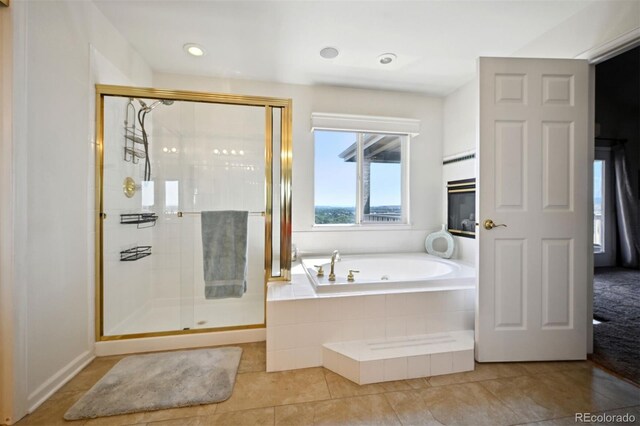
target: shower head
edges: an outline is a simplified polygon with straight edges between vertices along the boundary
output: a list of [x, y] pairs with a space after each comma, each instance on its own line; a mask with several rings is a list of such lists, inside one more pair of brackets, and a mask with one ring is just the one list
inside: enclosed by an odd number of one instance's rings
[[142, 133], [142, 140], [144, 144], [144, 157], [145, 161], [144, 174], [144, 181], [151, 181], [151, 164], [149, 160], [148, 143], [148, 136], [145, 127], [145, 121], [146, 115], [159, 105], [162, 104], [168, 106], [174, 104], [173, 100], [160, 99], [155, 101], [149, 106], [141, 99], [137, 99], [140, 105], [140, 109], [137, 114], [138, 121], [140, 125], [140, 129]]
[[166, 100], [162, 99], [164, 100], [158, 100], [154, 102], [148, 107], [145, 106], [146, 111], [149, 112], [161, 104], [168, 106], [173, 104], [175, 102], [172, 100]]
[[172, 100], [167, 100], [165, 99], [157, 100], [154, 102], [149, 106], [143, 101], [141, 99], [137, 99], [141, 106], [141, 109], [146, 112], [149, 112], [161, 104], [168, 106], [172, 105], [175, 102]]

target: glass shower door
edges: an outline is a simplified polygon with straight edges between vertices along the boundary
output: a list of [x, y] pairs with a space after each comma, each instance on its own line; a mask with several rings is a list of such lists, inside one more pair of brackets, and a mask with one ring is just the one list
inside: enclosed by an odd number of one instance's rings
[[[168, 142], [157, 147], [159, 178], [165, 184], [165, 200], [174, 199], [175, 203], [165, 205], [166, 212], [177, 225], [179, 245], [180, 267], [179, 285], [180, 293], [180, 326], [182, 330], [202, 328], [222, 328], [261, 324], [264, 320], [264, 258], [265, 236], [264, 228], [265, 190], [265, 108], [229, 105], [177, 102], [177, 108], [179, 131], [164, 130], [167, 135], [158, 138]], [[247, 261], [246, 292], [237, 298], [206, 298], [205, 291], [202, 227], [201, 213], [205, 211], [219, 211], [224, 210], [248, 211], [247, 236]], [[167, 166], [177, 159], [173, 168]], [[173, 144], [168, 143], [173, 134]]]
[[[178, 334], [186, 332], [264, 327], [266, 280], [287, 280], [290, 272], [291, 212], [291, 129], [290, 100], [283, 99], [97, 85], [97, 139], [96, 160], [97, 198], [96, 335], [99, 340]], [[221, 258], [232, 251], [219, 243], [221, 238], [203, 238], [202, 212], [247, 211], [247, 224], [233, 231], [236, 236], [247, 235], [233, 240], [235, 244], [245, 240], [246, 258], [233, 264], [237, 273], [231, 278], [220, 278]], [[236, 294], [212, 296], [211, 281], [235, 279]], [[214, 265], [205, 270], [205, 258]]]

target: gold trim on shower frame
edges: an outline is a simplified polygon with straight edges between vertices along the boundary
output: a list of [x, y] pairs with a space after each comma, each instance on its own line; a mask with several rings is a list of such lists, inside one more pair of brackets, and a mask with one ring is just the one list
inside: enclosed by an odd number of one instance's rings
[[[262, 328], [266, 326], [266, 305], [267, 281], [290, 281], [291, 261], [291, 210], [292, 144], [292, 99], [226, 94], [106, 85], [96, 85], [96, 178], [95, 182], [96, 200], [96, 215], [95, 286], [96, 290], [95, 305], [95, 331], [96, 341], [110, 341], [137, 338]], [[141, 333], [122, 335], [105, 336], [103, 320], [104, 309], [103, 280], [104, 276], [103, 263], [103, 222], [106, 218], [103, 201], [104, 157], [104, 96], [182, 101], [263, 107], [266, 115], [265, 152], [265, 224], [264, 319], [262, 324], [253, 324], [237, 326]], [[280, 163], [280, 276], [272, 276], [272, 257], [273, 169], [272, 112], [273, 108], [280, 108], [282, 112], [281, 124]]]

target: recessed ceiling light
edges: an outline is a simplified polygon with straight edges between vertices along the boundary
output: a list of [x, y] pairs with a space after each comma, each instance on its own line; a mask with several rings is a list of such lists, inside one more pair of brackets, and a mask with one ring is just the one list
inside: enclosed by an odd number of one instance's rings
[[333, 47], [326, 47], [320, 50], [320, 56], [326, 59], [332, 59], [338, 56], [339, 54], [339, 50]]
[[205, 53], [204, 49], [200, 46], [196, 44], [192, 43], [188, 43], [183, 46], [183, 47], [186, 52], [193, 56], [199, 57], [204, 56]]
[[394, 61], [397, 57], [395, 54], [391, 53], [385, 53], [381, 55], [378, 58], [379, 63], [385, 65], [389, 64]]

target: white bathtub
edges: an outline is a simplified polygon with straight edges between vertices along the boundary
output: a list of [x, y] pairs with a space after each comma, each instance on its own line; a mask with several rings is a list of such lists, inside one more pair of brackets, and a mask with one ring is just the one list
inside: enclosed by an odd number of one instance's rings
[[[310, 257], [302, 259], [302, 264], [316, 292], [320, 293], [331, 292], [352, 292], [411, 289], [423, 288], [429, 290], [466, 289], [475, 287], [475, 270], [468, 265], [454, 260], [448, 260], [422, 253], [343, 255], [341, 261], [335, 262], [335, 270], [336, 280], [332, 282], [328, 280], [330, 271], [330, 257]], [[356, 270], [361, 272], [354, 273], [355, 281], [350, 283], [346, 278], [350, 270]], [[322, 265], [324, 272], [324, 276], [318, 278], [316, 265]]]

